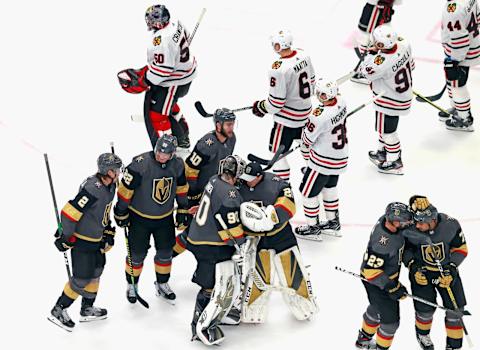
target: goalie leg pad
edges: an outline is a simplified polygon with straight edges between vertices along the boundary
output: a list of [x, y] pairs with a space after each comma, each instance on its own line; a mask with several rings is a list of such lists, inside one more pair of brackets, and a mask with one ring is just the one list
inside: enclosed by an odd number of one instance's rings
[[275, 265], [277, 273], [279, 277], [280, 285], [285, 288], [282, 292], [283, 298], [295, 317], [299, 320], [308, 319], [319, 311], [316, 302], [308, 275], [302, 261], [298, 246], [295, 246], [280, 253], [275, 256]]
[[263, 249], [256, 255], [256, 259], [253, 260], [253, 266], [245, 266], [247, 273], [247, 277], [244, 288], [245, 288], [244, 296], [242, 306], [242, 322], [249, 323], [264, 323], [266, 320], [268, 312], [268, 303], [271, 292], [271, 286], [273, 283], [273, 278], [274, 250], [269, 250]]
[[218, 263], [215, 265], [215, 286], [210, 301], [200, 316], [196, 328], [197, 335], [202, 342], [207, 345], [213, 345], [218, 344], [224, 340], [224, 335], [218, 325], [224, 316], [229, 312], [234, 300], [237, 298], [240, 292], [240, 277], [235, 266], [235, 263], [231, 260]]

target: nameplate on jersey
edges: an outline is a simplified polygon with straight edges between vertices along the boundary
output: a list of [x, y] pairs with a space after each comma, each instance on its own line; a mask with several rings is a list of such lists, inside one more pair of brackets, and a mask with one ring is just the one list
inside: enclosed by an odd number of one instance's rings
[[443, 241], [438, 243], [435, 243], [431, 245], [422, 245], [421, 247], [422, 255], [424, 262], [434, 266], [437, 266], [436, 262], [437, 260], [441, 262], [445, 260], [445, 250]]
[[152, 199], [156, 202], [160, 204], [163, 204], [167, 202], [170, 197], [173, 184], [173, 177], [165, 177], [158, 179], [154, 179], [153, 182]]

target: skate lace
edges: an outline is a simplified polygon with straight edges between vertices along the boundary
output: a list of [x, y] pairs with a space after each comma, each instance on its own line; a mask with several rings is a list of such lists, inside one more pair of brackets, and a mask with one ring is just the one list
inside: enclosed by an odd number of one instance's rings
[[418, 335], [420, 341], [423, 345], [428, 346], [432, 346], [433, 344], [429, 335]]
[[63, 321], [67, 322], [72, 320], [71, 319], [68, 314], [66, 309], [63, 309], [61, 312], [61, 316], [63, 320]]
[[164, 293], [168, 295], [168, 294], [172, 294], [173, 292], [168, 284], [169, 283], [162, 283], [164, 284], [159, 284], [159, 288], [162, 290], [163, 290]]
[[136, 295], [135, 290], [135, 286], [130, 284], [128, 286], [128, 295], [132, 297], [134, 297]]

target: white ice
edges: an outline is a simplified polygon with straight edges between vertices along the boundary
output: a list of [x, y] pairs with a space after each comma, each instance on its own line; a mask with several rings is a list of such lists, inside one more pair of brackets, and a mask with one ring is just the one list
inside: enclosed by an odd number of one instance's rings
[[[190, 324], [197, 287], [190, 280], [194, 267], [193, 255], [186, 253], [174, 260], [171, 283], [178, 296], [177, 305], [172, 307], [154, 297], [153, 251], [147, 257], [139, 291], [151, 304], [150, 311], [125, 300], [124, 256], [125, 250], [121, 229], [117, 234], [116, 246], [108, 255], [108, 261], [101, 283], [97, 304], [109, 310], [109, 320], [77, 325], [71, 335], [47, 321], [46, 317], [67, 280], [62, 256], [52, 245], [56, 225], [43, 158], [44, 151], [49, 153], [59, 208], [74, 196], [82, 180], [95, 172], [95, 158], [109, 149], [109, 142], [114, 141], [119, 155], [127, 162], [135, 155], [147, 150], [149, 145], [143, 125], [130, 122], [130, 114], [142, 112], [143, 97], [125, 94], [117, 84], [116, 73], [123, 68], [144, 66], [148, 39], [142, 15], [151, 1], [2, 1], [0, 15], [2, 84], [0, 106], [0, 143], [2, 167], [0, 174], [2, 250], [1, 254], [0, 301], [3, 318], [0, 334], [0, 349], [25, 349], [29, 347], [56, 349], [162, 349], [203, 348], [200, 343], [190, 343]], [[350, 160], [348, 170], [340, 179], [340, 206], [344, 237], [317, 242], [301, 241], [300, 245], [319, 301], [320, 312], [314, 321], [303, 323], [295, 321], [277, 294], [272, 299], [268, 323], [256, 326], [225, 327], [226, 339], [222, 347], [226, 349], [260, 348], [265, 349], [352, 349], [368, 301], [360, 281], [333, 270], [335, 265], [358, 271], [372, 226], [390, 201], [407, 201], [411, 194], [427, 194], [438, 209], [461, 220], [471, 253], [460, 268], [472, 317], [464, 320], [475, 342], [480, 343], [478, 266], [480, 262], [479, 214], [480, 132], [460, 133], [448, 131], [437, 121], [436, 110], [425, 104], [416, 103], [408, 116], [402, 117], [399, 126], [406, 175], [399, 177], [378, 174], [367, 158], [367, 151], [376, 146], [373, 111], [370, 106], [348, 121]], [[202, 6], [207, 12], [191, 47], [199, 62], [198, 75], [188, 96], [179, 102], [190, 123], [193, 143], [212, 127], [211, 121], [200, 118], [193, 108], [194, 101], [201, 100], [209, 110], [219, 107], [242, 107], [266, 96], [268, 87], [266, 72], [274, 60], [268, 36], [278, 28], [289, 28], [294, 34], [296, 44], [311, 54], [318, 76], [336, 78], [348, 72], [358, 61], [349, 45], [365, 2], [349, 0], [295, 1], [274, 0], [251, 1], [169, 1], [165, 5], [192, 30]], [[444, 83], [441, 62], [443, 53], [438, 41], [441, 1], [408, 1], [396, 10], [393, 23], [401, 34], [411, 40], [417, 61], [414, 77], [414, 88], [427, 95], [438, 93]], [[260, 120], [247, 112], [238, 113], [237, 153], [245, 157], [249, 152], [268, 157], [267, 145], [272, 121], [270, 116]], [[401, 323], [391, 349], [415, 349], [413, 306], [409, 299], [401, 303]], [[369, 88], [347, 82], [340, 88], [351, 110], [370, 98]], [[469, 83], [474, 115], [480, 113], [480, 71], [472, 70]], [[445, 347], [443, 313], [437, 311], [432, 332], [433, 339], [438, 349]], [[299, 187], [301, 158], [298, 152], [289, 158], [293, 171], [293, 187]], [[79, 304], [79, 300], [69, 309], [73, 319], [78, 320]], [[304, 221], [297, 190], [298, 213], [296, 223]], [[401, 279], [408, 286], [407, 275], [404, 270]], [[446, 95], [439, 104], [449, 107]]]

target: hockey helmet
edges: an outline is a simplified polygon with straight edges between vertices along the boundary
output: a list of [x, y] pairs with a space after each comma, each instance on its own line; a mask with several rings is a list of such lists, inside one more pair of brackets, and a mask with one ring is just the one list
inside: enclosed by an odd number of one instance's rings
[[223, 124], [224, 122], [231, 121], [235, 121], [236, 117], [236, 115], [230, 110], [226, 108], [220, 108], [222, 109], [217, 109], [214, 113], [213, 118], [215, 125], [217, 122]]
[[177, 140], [175, 136], [167, 134], [165, 134], [158, 138], [154, 148], [154, 152], [156, 153], [160, 153], [171, 154], [175, 153], [177, 145]]
[[293, 43], [293, 37], [290, 31], [286, 30], [281, 30], [271, 35], [270, 39], [272, 46], [275, 51], [275, 44], [279, 44], [280, 48], [278, 51], [286, 49], [291, 48]]
[[242, 158], [236, 155], [230, 155], [220, 161], [219, 168], [219, 175], [227, 174], [237, 179], [243, 175], [245, 169], [246, 163]]
[[170, 14], [167, 8], [163, 5], [157, 4], [159, 5], [154, 5], [147, 8], [145, 15], [145, 20], [149, 31], [154, 30], [162, 29], [169, 23], [170, 19]]
[[262, 167], [259, 163], [255, 162], [251, 162], [246, 165], [244, 172], [240, 177], [240, 179], [241, 179], [248, 182], [252, 181], [256, 179], [256, 177], [260, 176], [264, 174], [264, 171]]
[[385, 215], [386, 219], [390, 222], [399, 221], [402, 227], [409, 225], [413, 221], [413, 216], [407, 205], [403, 203], [399, 202], [393, 202], [388, 204], [385, 211]]
[[329, 81], [321, 78], [316, 82], [315, 87], [315, 93], [319, 101], [323, 103], [324, 102], [330, 100], [334, 98], [338, 95], [338, 85], [336, 81]]
[[107, 175], [108, 171], [111, 170], [115, 171], [118, 170], [122, 169], [123, 165], [122, 160], [116, 155], [112, 153], [103, 153], [98, 157], [97, 161], [98, 173], [102, 175]]
[[398, 39], [398, 34], [393, 29], [390, 25], [384, 24], [377, 27], [372, 33], [372, 37], [374, 45], [379, 49], [389, 49], [393, 48], [396, 43]]

